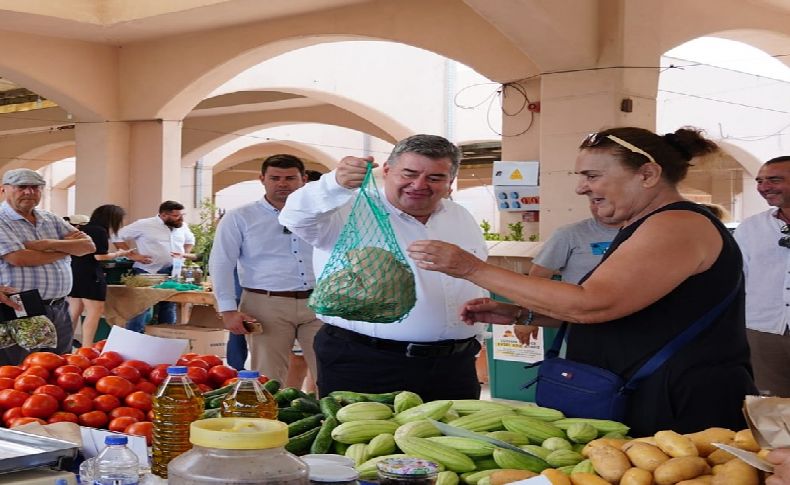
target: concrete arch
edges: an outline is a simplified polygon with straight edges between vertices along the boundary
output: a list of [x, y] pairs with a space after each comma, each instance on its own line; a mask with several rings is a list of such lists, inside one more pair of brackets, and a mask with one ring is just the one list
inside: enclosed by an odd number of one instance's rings
[[279, 153], [289, 153], [302, 159], [305, 163], [305, 169], [314, 170], [324, 173], [334, 168], [337, 162], [330, 156], [318, 149], [302, 143], [286, 141], [277, 141], [248, 146], [228, 156], [213, 166], [213, 172], [212, 185], [214, 194], [223, 189], [242, 182], [257, 179], [260, 173], [260, 165], [263, 158]]
[[72, 173], [72, 174], [67, 175], [63, 178], [54, 184], [52, 188], [57, 189], [67, 190], [68, 189], [76, 184], [76, 174]]
[[[203, 32], [175, 36], [165, 39], [131, 44], [120, 51], [121, 109], [127, 119], [145, 118], [153, 116], [168, 119], [181, 119], [215, 88], [245, 69], [287, 51], [323, 42], [357, 39], [390, 40], [426, 49], [470, 66], [488, 78], [503, 81], [518, 79], [536, 73], [535, 65], [505, 36], [465, 4], [456, 0], [381, 0], [317, 12]], [[172, 69], [173, 77], [170, 83], [145, 83], [154, 70], [176, 59], [182, 61]], [[145, 96], [139, 96], [141, 89], [145, 89]]]
[[369, 121], [353, 113], [332, 105], [318, 105], [298, 108], [190, 118], [184, 121], [182, 131], [182, 166], [192, 166], [203, 156], [230, 140], [268, 127], [300, 123], [314, 123], [332, 125], [359, 131], [392, 143], [396, 141], [395, 137]]
[[725, 141], [718, 140], [717, 143], [721, 148], [743, 167], [746, 172], [752, 176], [756, 176], [759, 169], [764, 162], [759, 159], [751, 153], [739, 146]]
[[[750, 3], [737, 0], [700, 0], [693, 2], [682, 0], [666, 0], [660, 3], [660, 9], [655, 20], [656, 25], [672, 25], [673, 29], [662, 29], [658, 44], [660, 52], [665, 52], [684, 43], [699, 37], [712, 36], [721, 37], [746, 43], [759, 48], [772, 55], [785, 54], [786, 48], [790, 34], [790, 12], [786, 9], [755, 9]], [[727, 15], [712, 15], [711, 12], [727, 12]], [[683, 12], [683, 21], [679, 21], [678, 12]], [[783, 58], [784, 63], [790, 63], [789, 59]]]
[[[390, 136], [392, 140], [399, 140], [414, 134], [413, 130], [386, 113], [353, 99], [333, 93], [321, 90], [282, 86], [268, 86], [260, 89], [245, 91], [250, 93], [255, 92], [264, 92], [275, 96], [283, 94], [301, 96], [310, 101], [317, 101], [321, 103], [338, 107], [368, 121]], [[242, 94], [243, 93], [230, 93], [205, 100], [204, 103], [210, 103], [212, 99], [218, 98], [222, 96]]]
[[215, 175], [243, 163], [253, 160], [257, 160], [258, 164], [257, 170], [260, 171], [260, 163], [265, 157], [280, 153], [288, 153], [298, 157], [307, 164], [319, 166], [315, 168], [305, 167], [309, 169], [324, 169], [319, 171], [325, 172], [334, 169], [338, 162], [327, 154], [319, 149], [303, 143], [282, 140], [274, 142], [269, 142], [251, 145], [239, 150], [219, 161], [211, 167]]
[[0, 73], [17, 84], [33, 91], [53, 101], [80, 121], [100, 121], [118, 118], [118, 85], [117, 58], [118, 48], [114, 46], [17, 32], [3, 31], [0, 35], [0, 45], [15, 47], [4, 50], [0, 60]]
[[24, 167], [36, 170], [56, 161], [75, 156], [76, 148], [73, 130], [54, 130], [50, 131], [12, 137], [0, 147], [0, 170], [5, 171], [11, 169]]

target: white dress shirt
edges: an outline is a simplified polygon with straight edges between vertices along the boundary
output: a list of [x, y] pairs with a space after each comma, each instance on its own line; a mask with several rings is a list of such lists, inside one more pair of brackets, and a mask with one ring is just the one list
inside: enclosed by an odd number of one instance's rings
[[[467, 281], [436, 272], [419, 269], [408, 256], [407, 260], [415, 275], [417, 302], [405, 319], [400, 322], [387, 324], [347, 320], [331, 316], [319, 316], [324, 322], [369, 336], [400, 341], [425, 342], [482, 336], [483, 324], [467, 325], [461, 321], [459, 316], [462, 305], [470, 299], [488, 296], [488, 292]], [[309, 183], [290, 195], [280, 216], [280, 222], [315, 247], [313, 260], [316, 274], [320, 274], [349, 214], [355, 192], [337, 184], [334, 171], [321, 177], [319, 181]], [[403, 251], [413, 241], [432, 239], [453, 243], [485, 260], [487, 256], [487, 249], [480, 228], [467, 210], [450, 200], [442, 200], [425, 225], [390, 204], [382, 192], [382, 200], [390, 216], [390, 221], [399, 244]]]
[[218, 225], [209, 261], [210, 272], [219, 312], [237, 310], [233, 270], [238, 267], [239, 281], [242, 287], [275, 291], [296, 291], [312, 289], [315, 281], [312, 265], [313, 248], [294, 234], [285, 232], [278, 220], [279, 211], [264, 199], [227, 212]]
[[185, 245], [194, 245], [196, 239], [186, 223], [179, 228], [169, 228], [158, 215], [153, 217], [141, 219], [121, 228], [118, 233], [118, 238], [122, 241], [134, 241], [137, 248], [137, 254], [150, 256], [153, 262], [146, 264], [136, 261], [133, 266], [149, 273], [156, 273], [162, 268], [173, 263], [171, 253], [185, 253]]
[[746, 295], [746, 320], [747, 328], [763, 332], [782, 334], [790, 322], [790, 249], [778, 245], [779, 239], [786, 235], [779, 231], [785, 224], [775, 216], [779, 209], [773, 208], [746, 218], [735, 230], [734, 236], [739, 245], [743, 255]]

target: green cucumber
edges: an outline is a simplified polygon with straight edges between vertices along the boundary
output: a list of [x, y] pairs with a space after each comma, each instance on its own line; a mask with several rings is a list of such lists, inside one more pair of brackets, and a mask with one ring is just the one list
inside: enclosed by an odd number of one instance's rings
[[323, 397], [319, 402], [319, 406], [321, 411], [325, 416], [330, 417], [335, 417], [337, 412], [342, 406], [338, 401], [331, 397]]
[[297, 436], [320, 426], [324, 416], [321, 414], [317, 414], [312, 416], [298, 420], [288, 424], [288, 432], [289, 438]]
[[344, 456], [345, 455], [346, 451], [350, 446], [350, 444], [346, 444], [338, 442], [339, 441], [334, 441], [333, 446], [333, 454], [336, 454]]
[[275, 398], [279, 400], [281, 399], [289, 402], [295, 399], [302, 397], [307, 397], [307, 395], [297, 388], [291, 387], [280, 389], [280, 390], [276, 392]]
[[320, 431], [320, 427], [316, 427], [305, 432], [290, 438], [288, 442], [285, 446], [286, 450], [296, 455], [303, 455], [309, 452], [311, 446]]
[[306, 417], [304, 413], [297, 409], [290, 407], [286, 407], [282, 408], [279, 408], [278, 411], [277, 419], [282, 422], [287, 423], [291, 423], [297, 421]]
[[359, 402], [367, 402], [368, 398], [363, 395], [363, 394], [351, 391], [333, 391], [328, 395], [338, 401], [343, 405], [353, 404]]
[[203, 419], [221, 417], [220, 415], [220, 411], [222, 411], [218, 408], [213, 408], [215, 409], [205, 409], [200, 418], [198, 419]]
[[298, 409], [303, 412], [315, 414], [322, 412], [318, 402], [312, 399], [308, 398], [298, 398], [291, 401], [291, 407]]
[[234, 387], [235, 383], [214, 390], [203, 393], [204, 401], [217, 396], [226, 394], [228, 392]]
[[390, 405], [394, 404], [395, 397], [402, 391], [395, 391], [397, 392], [380, 393], [376, 394], [366, 393], [362, 393], [368, 400], [373, 402], [377, 402]]
[[275, 379], [270, 379], [270, 380], [263, 384], [262, 387], [271, 394], [273, 395], [278, 392], [279, 388], [280, 390], [280, 385], [281, 385], [279, 381]]
[[211, 398], [211, 399], [204, 401], [205, 403], [205, 408], [208, 409], [213, 409], [218, 408], [220, 407], [222, 402], [225, 398], [227, 394], [221, 394], [223, 395], [216, 396]]
[[331, 435], [332, 430], [339, 425], [339, 423], [336, 418], [330, 416], [325, 419], [322, 424], [319, 432], [312, 444], [310, 448], [310, 453], [315, 454], [324, 454], [329, 453], [333, 443]]
[[400, 391], [384, 393], [365, 393], [349, 391], [332, 391], [329, 395], [344, 405], [360, 402], [367, 402], [371, 401], [386, 404], [393, 404], [395, 397]]

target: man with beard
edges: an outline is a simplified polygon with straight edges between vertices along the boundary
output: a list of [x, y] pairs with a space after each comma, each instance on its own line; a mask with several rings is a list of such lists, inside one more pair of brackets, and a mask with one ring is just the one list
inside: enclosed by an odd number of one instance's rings
[[[461, 321], [460, 310], [467, 300], [489, 295], [486, 291], [466, 281], [420, 269], [409, 260], [415, 279], [417, 302], [406, 318], [396, 323], [376, 323], [348, 320], [333, 316], [321, 316], [326, 323], [315, 338], [315, 350], [318, 360], [317, 388], [322, 396], [336, 390], [346, 390], [375, 393], [396, 390], [408, 390], [418, 393], [424, 400], [449, 399], [477, 399], [481, 391], [475, 368], [475, 357], [481, 348], [482, 325], [467, 325]], [[447, 199], [460, 165], [460, 151], [454, 144], [440, 136], [418, 134], [397, 142], [383, 168], [383, 192], [381, 199], [398, 243], [402, 248], [427, 237], [441, 239], [458, 245], [485, 261], [487, 249], [480, 229], [470, 213], [460, 205]], [[349, 216], [354, 198], [373, 159], [348, 156], [342, 159], [336, 169], [291, 195], [279, 221], [315, 247], [315, 270], [320, 274]]]
[[758, 192], [772, 208], [747, 218], [733, 232], [743, 254], [744, 273], [746, 280], [746, 315], [747, 335], [756, 385], [762, 393], [790, 398], [790, 375], [786, 370], [790, 362], [790, 250], [790, 156], [779, 156], [768, 161], [759, 169], [756, 179]]
[[[66, 297], [72, 288], [72, 275], [70, 265], [70, 255], [80, 256], [92, 253], [96, 249], [89, 236], [73, 227], [58, 216], [50, 212], [36, 208], [41, 199], [41, 191], [46, 181], [35, 171], [24, 168], [8, 170], [3, 176], [2, 194], [5, 200], [0, 206], [0, 290], [4, 293], [27, 290], [38, 289], [44, 304], [47, 317], [53, 322], [57, 331], [57, 347], [53, 350], [60, 354], [70, 352], [73, 333]], [[0, 350], [0, 364], [18, 365], [29, 352], [16, 344]], [[8, 299], [2, 296], [0, 303], [9, 304]]]
[[[177, 201], [166, 201], [159, 205], [158, 215], [148, 218], [140, 219], [120, 229], [117, 237], [123, 242], [115, 242], [116, 247], [122, 250], [128, 250], [130, 240], [135, 242], [136, 252], [129, 253], [126, 257], [135, 261], [132, 270], [134, 274], [171, 274], [174, 258], [195, 259], [191, 251], [196, 239], [184, 221], [184, 206]], [[156, 307], [158, 311], [158, 323], [176, 324], [176, 304], [172, 302], [159, 302]], [[143, 333], [147, 311], [128, 320], [126, 329]]]
[[[312, 247], [280, 224], [278, 217], [289, 195], [304, 185], [307, 179], [303, 162], [297, 157], [286, 154], [271, 155], [263, 162], [259, 178], [266, 192], [262, 199], [227, 212], [218, 225], [209, 261], [210, 272], [219, 311], [222, 315], [225, 328], [237, 335], [246, 335], [250, 352], [252, 369], [285, 383], [291, 351], [295, 339], [299, 342], [310, 370], [315, 376], [316, 368], [313, 340], [322, 323], [307, 305], [315, 280], [312, 268]], [[234, 269], [238, 269], [238, 277], [242, 292], [240, 301], [237, 305], [233, 274]], [[261, 332], [250, 333], [245, 324], [258, 321], [261, 325]]]

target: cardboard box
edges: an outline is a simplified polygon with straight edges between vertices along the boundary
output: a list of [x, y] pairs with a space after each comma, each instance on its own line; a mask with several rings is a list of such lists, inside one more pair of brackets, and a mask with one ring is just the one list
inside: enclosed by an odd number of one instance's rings
[[190, 305], [188, 324], [171, 324], [146, 325], [146, 334], [158, 337], [188, 339], [189, 343], [187, 352], [194, 352], [200, 354], [212, 354], [224, 358], [226, 354], [226, 349], [229, 333], [224, 327], [221, 319], [212, 305]]
[[226, 355], [226, 347], [228, 339], [228, 331], [223, 329], [210, 328], [188, 324], [160, 324], [156, 325], [147, 325], [144, 333], [157, 337], [187, 339], [189, 342], [187, 352], [192, 352], [200, 354], [212, 354], [224, 359]]

